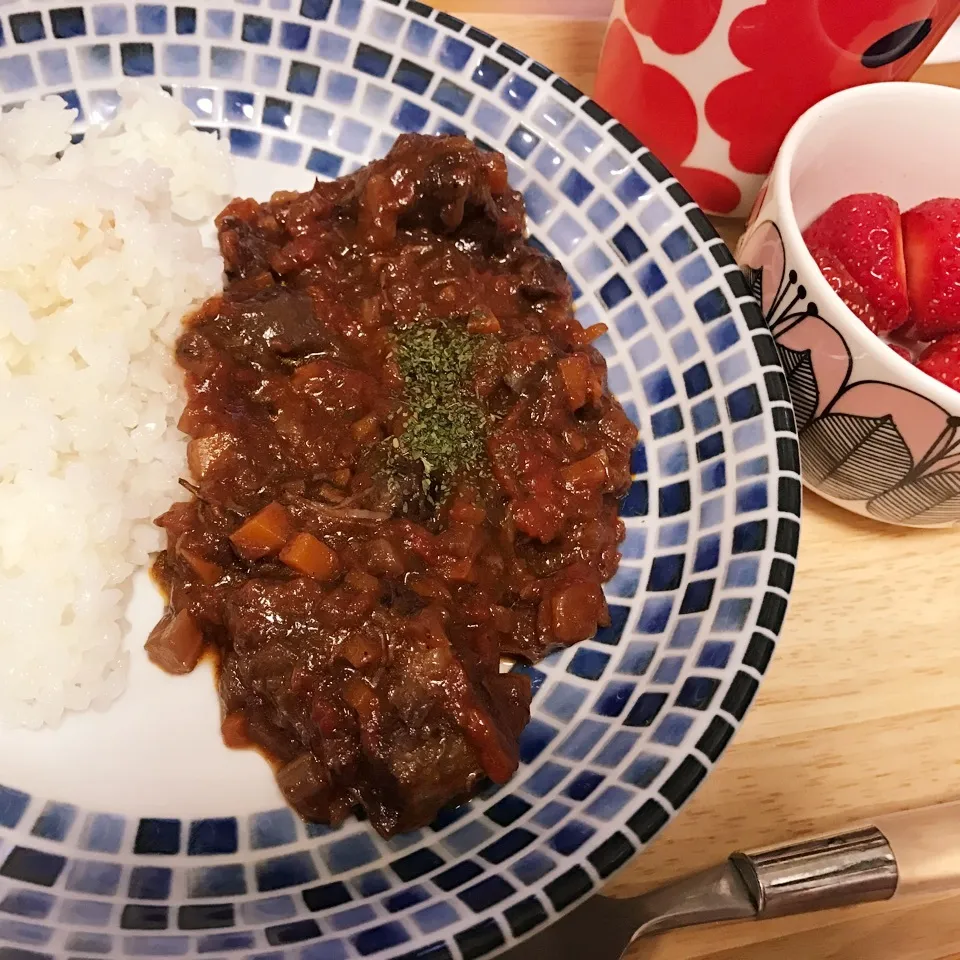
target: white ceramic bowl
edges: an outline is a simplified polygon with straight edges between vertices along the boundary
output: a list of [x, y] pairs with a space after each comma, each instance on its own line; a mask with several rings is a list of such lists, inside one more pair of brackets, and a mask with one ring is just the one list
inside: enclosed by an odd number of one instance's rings
[[852, 193], [879, 192], [894, 197], [903, 211], [928, 198], [960, 195], [960, 90], [916, 83], [882, 83], [845, 90], [817, 104], [799, 119], [784, 141], [769, 180], [761, 192], [736, 255], [753, 286], [786, 368], [800, 437], [803, 478], [806, 485], [833, 502], [865, 516], [911, 526], [940, 526], [960, 523], [960, 394], [925, 374], [898, 355], [859, 321], [825, 280], [802, 239], [801, 231], [835, 200]]

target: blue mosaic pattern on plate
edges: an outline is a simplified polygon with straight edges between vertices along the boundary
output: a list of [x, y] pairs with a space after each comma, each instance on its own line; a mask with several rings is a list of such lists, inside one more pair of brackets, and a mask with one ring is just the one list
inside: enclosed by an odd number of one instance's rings
[[768, 664], [786, 609], [797, 545], [800, 490], [793, 422], [776, 351], [733, 261], [703, 216], [641, 144], [581, 93], [508, 45], [413, 0], [221, 0], [202, 5], [124, 2], [33, 6], [23, 0], [0, 12], [0, 103], [55, 91], [82, 110], [86, 122], [109, 120], [117, 106], [116, 83], [124, 76], [157, 77], [244, 160], [331, 178], [384, 151], [400, 131], [463, 132], [507, 154], [512, 182], [524, 193], [538, 238], [570, 271], [582, 323], [605, 322], [610, 330], [596, 342], [608, 361], [610, 385], [642, 430], [622, 511], [627, 527], [622, 566], [609, 585], [611, 623], [593, 639], [524, 670], [534, 683], [534, 717], [521, 742], [524, 766], [511, 783], [441, 815], [430, 829], [386, 843], [356, 820], [336, 829], [304, 826], [286, 810], [176, 818], [89, 811], [0, 786], [0, 952], [30, 951], [31, 957], [211, 956], [314, 960], [405, 955], [464, 958], [489, 955], [589, 892], [654, 836], [695, 788], [732, 737]]

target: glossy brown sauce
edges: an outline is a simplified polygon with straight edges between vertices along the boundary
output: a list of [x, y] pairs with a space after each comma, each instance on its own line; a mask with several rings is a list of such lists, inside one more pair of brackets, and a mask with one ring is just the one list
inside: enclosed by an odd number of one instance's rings
[[425, 825], [444, 804], [467, 797], [484, 777], [504, 783], [518, 766], [518, 737], [529, 716], [530, 690], [526, 676], [498, 671], [502, 656], [535, 661], [551, 648], [584, 640], [609, 620], [600, 585], [616, 570], [623, 531], [616, 504], [629, 485], [629, 457], [637, 432], [606, 388], [604, 360], [573, 316], [569, 284], [561, 267], [525, 243], [522, 198], [508, 187], [503, 157], [479, 151], [467, 139], [402, 136], [389, 155], [348, 177], [263, 203], [233, 201], [216, 221], [227, 273], [226, 288], [189, 320], [176, 350], [190, 397], [180, 424], [190, 438], [191, 497], [159, 518], [169, 541], [154, 570], [170, 596], [168, 611], [147, 642], [152, 660], [175, 673], [192, 669], [205, 647], [218, 651], [224, 739], [232, 746], [256, 745], [277, 761], [279, 783], [290, 803], [307, 819], [336, 823], [360, 806], [384, 836]]

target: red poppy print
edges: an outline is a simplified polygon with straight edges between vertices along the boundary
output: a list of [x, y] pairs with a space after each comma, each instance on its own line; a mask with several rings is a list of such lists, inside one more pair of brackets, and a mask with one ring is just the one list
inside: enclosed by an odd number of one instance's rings
[[672, 54], [686, 54], [698, 48], [710, 34], [719, 16], [723, 0], [697, 0], [693, 3], [664, 0], [657, 2], [650, 0], [625, 0], [625, 13], [629, 22], [638, 32], [650, 37], [662, 51]]
[[739, 205], [741, 198], [741, 190], [732, 180], [721, 173], [701, 168], [682, 166], [674, 174], [695, 201], [709, 212], [721, 214], [729, 214]]
[[601, 57], [609, 66], [598, 78], [595, 94], [596, 101], [613, 114], [646, 145], [650, 148], [700, 204], [721, 213], [732, 211], [740, 201], [740, 190], [729, 178], [711, 171], [684, 165], [697, 140], [698, 120], [694, 101], [682, 83], [662, 68], [644, 63], [629, 28], [620, 20], [614, 20], [609, 29]]
[[[731, 25], [729, 39], [732, 53], [749, 70], [725, 80], [712, 90], [705, 103], [706, 118], [711, 127], [731, 144], [730, 159], [734, 167], [747, 173], [764, 174], [770, 169], [781, 141], [795, 120], [808, 108], [833, 92], [855, 85], [909, 75], [926, 54], [956, 12], [948, 13], [945, 0], [939, 0], [944, 9], [937, 14], [938, 0], [778, 0], [769, 0], [740, 12]], [[933, 30], [924, 23], [930, 15], [940, 16]]]
[[[864, 53], [884, 37], [891, 37], [892, 53], [901, 53], [901, 58], [911, 49], [908, 41], [917, 31], [911, 29], [914, 25], [918, 26], [930, 16], [945, 17], [945, 11], [936, 11], [937, 6], [947, 6], [934, 0], [846, 0], [841, 3], [831, 0], [816, 0], [816, 13], [826, 38], [840, 50], [861, 59]], [[897, 50], [893, 36], [905, 30], [909, 33], [899, 37], [900, 46]], [[901, 72], [904, 66], [898, 61], [896, 71]]]

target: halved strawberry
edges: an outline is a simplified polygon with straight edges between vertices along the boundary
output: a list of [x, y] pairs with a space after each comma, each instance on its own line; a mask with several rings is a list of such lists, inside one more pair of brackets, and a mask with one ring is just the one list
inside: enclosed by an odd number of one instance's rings
[[808, 248], [826, 248], [834, 254], [861, 288], [865, 297], [874, 309], [877, 323], [874, 332], [884, 332], [896, 329], [908, 320], [909, 310], [899, 208], [892, 198], [875, 193], [849, 195], [835, 202], [802, 233]]
[[903, 359], [907, 360], [908, 362], [913, 363], [913, 355], [906, 347], [901, 344], [891, 343], [887, 343], [888, 347], [895, 353]]
[[929, 345], [916, 362], [916, 366], [926, 373], [956, 390], [960, 390], [960, 334], [950, 334]]
[[930, 340], [946, 334], [960, 331], [960, 199], [939, 198], [924, 202], [903, 214], [902, 221], [904, 247], [907, 269], [907, 284], [918, 340]]
[[867, 299], [862, 288], [853, 278], [838, 257], [827, 248], [811, 247], [810, 252], [828, 283], [857, 317], [875, 334], [878, 329], [878, 319], [873, 306]]

